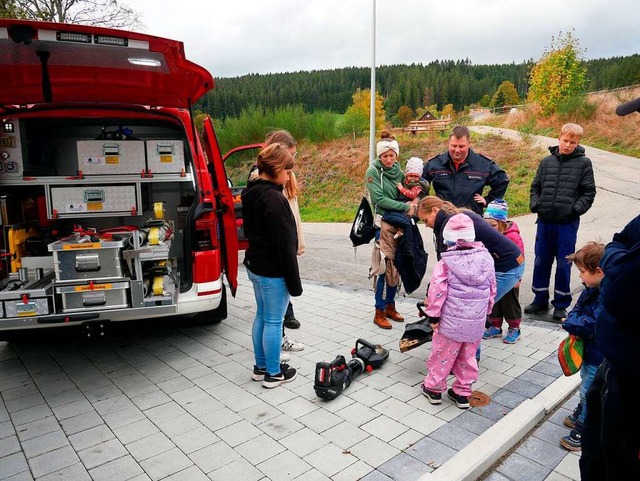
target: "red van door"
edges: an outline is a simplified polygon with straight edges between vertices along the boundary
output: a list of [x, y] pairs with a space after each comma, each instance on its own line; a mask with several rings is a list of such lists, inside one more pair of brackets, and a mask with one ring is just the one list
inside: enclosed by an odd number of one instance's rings
[[[242, 192], [246, 186], [234, 186], [231, 188], [234, 201], [234, 208], [236, 220], [236, 229], [238, 240], [238, 246], [240, 250], [246, 250], [248, 247], [248, 241], [244, 235], [243, 224], [242, 205], [241, 196]], [[225, 164], [230, 157], [237, 153], [255, 149], [262, 149], [264, 146], [263, 142], [235, 147], [223, 155], [223, 161]], [[247, 171], [247, 176], [250, 174]]]
[[221, 227], [220, 232], [223, 255], [222, 263], [224, 271], [231, 293], [234, 297], [237, 289], [238, 259], [238, 242], [233, 197], [231, 190], [227, 182], [227, 176], [210, 117], [206, 117], [204, 121], [203, 137], [205, 150], [209, 161], [209, 170], [211, 174], [217, 208], [219, 224]]

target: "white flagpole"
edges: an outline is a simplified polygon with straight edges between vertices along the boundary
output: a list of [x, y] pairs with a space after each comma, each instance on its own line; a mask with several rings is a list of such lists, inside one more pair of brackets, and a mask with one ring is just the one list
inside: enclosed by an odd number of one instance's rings
[[375, 149], [375, 136], [376, 132], [375, 127], [375, 109], [376, 91], [375, 68], [376, 59], [375, 58], [376, 30], [376, 0], [373, 0], [372, 31], [372, 52], [371, 75], [370, 100], [370, 166], [376, 158]]

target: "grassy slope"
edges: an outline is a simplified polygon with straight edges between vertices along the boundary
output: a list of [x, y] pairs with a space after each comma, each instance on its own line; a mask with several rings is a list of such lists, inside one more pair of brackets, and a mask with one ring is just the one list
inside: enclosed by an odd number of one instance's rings
[[615, 108], [621, 103], [640, 97], [640, 86], [612, 92], [594, 93], [587, 95], [588, 102], [595, 107], [593, 115], [588, 118], [581, 117], [579, 113], [571, 115], [554, 115], [547, 117], [540, 116], [534, 107], [523, 111], [519, 111], [513, 115], [504, 115], [492, 117], [484, 122], [488, 125], [510, 128], [528, 133], [557, 137], [561, 126], [568, 121], [581, 125], [585, 131], [582, 144], [625, 155], [640, 157], [640, 114], [634, 113], [624, 117], [620, 117], [615, 114]]
[[[303, 142], [299, 145], [296, 171], [303, 189], [300, 199], [302, 220], [310, 222], [351, 222], [356, 208], [364, 192], [364, 177], [368, 164], [369, 137], [356, 138], [346, 138], [318, 143]], [[616, 105], [640, 96], [640, 88], [610, 93], [589, 95], [589, 101], [596, 105], [595, 114], [587, 119], [556, 115], [544, 118], [531, 109], [514, 114], [493, 117], [482, 122], [491, 125], [514, 129], [524, 132], [556, 137], [562, 124], [566, 122], [575, 122], [585, 127], [584, 144], [623, 154], [640, 157], [640, 113], [635, 113], [625, 117], [615, 116]], [[508, 174], [511, 180], [506, 195], [511, 216], [528, 213], [529, 188], [539, 162], [549, 151], [532, 147], [530, 143], [511, 141], [495, 136], [480, 136], [473, 134], [472, 149], [494, 159]], [[394, 131], [401, 149], [400, 161], [403, 169], [409, 157], [416, 156], [426, 160], [447, 149], [447, 134], [425, 133], [411, 135]], [[237, 167], [227, 169], [235, 185], [243, 185], [255, 155], [251, 154]]]
[[[316, 144], [302, 142], [298, 147], [298, 155], [296, 165], [296, 173], [302, 184], [303, 191], [299, 199], [302, 219], [308, 222], [351, 222], [356, 208], [364, 192], [364, 182], [365, 172], [368, 166], [368, 138], [334, 140]], [[506, 198], [510, 205], [510, 215], [518, 215], [528, 211], [529, 187], [539, 161], [546, 153], [542, 150], [494, 136], [481, 136], [472, 136], [472, 149], [494, 159], [509, 175], [511, 179]], [[430, 133], [413, 135], [396, 132], [395, 135], [401, 146], [400, 162], [403, 167], [409, 157], [416, 156], [426, 160], [445, 150], [447, 146], [447, 136]], [[229, 174], [235, 185], [243, 184], [251, 162], [250, 158], [240, 166], [229, 169]]]

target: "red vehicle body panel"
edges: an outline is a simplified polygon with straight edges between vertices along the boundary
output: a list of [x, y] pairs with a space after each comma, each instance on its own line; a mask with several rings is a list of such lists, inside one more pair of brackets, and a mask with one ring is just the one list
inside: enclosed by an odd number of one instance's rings
[[[223, 161], [214, 132], [211, 120], [208, 116], [204, 121], [203, 125], [204, 129], [203, 136], [205, 147], [210, 164], [211, 175], [217, 195], [219, 206], [222, 211], [222, 238], [224, 253], [223, 259], [224, 271], [231, 289], [232, 295], [235, 296], [237, 285], [238, 259], [237, 255], [238, 249], [238, 242], [234, 206], [234, 199], [230, 188], [226, 180], [227, 178]], [[225, 179], [220, 183], [219, 179]]]
[[[93, 39], [98, 37], [121, 38], [124, 31], [78, 25], [0, 19], [0, 64], [3, 68], [0, 77], [0, 105], [13, 104], [31, 104], [47, 102], [102, 103], [123, 103], [186, 108], [214, 87], [213, 78], [207, 70], [185, 59], [183, 42], [132, 32], [125, 32], [128, 46], [116, 46], [91, 43], [79, 45], [75, 42], [56, 41], [56, 35], [61, 32], [73, 34], [87, 34]], [[43, 72], [42, 56], [46, 57], [48, 81], [51, 86], [51, 98], [47, 99], [43, 86], [47, 81]], [[5, 69], [4, 65], [13, 65], [11, 69]], [[26, 39], [17, 45], [15, 40]]]

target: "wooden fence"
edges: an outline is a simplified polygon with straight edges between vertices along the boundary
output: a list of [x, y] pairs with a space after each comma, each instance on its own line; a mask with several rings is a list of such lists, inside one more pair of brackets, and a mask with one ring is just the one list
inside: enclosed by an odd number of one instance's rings
[[450, 127], [451, 121], [450, 119], [442, 119], [440, 120], [425, 120], [423, 121], [419, 120], [410, 122], [409, 126], [403, 128], [403, 131], [408, 132], [415, 134], [418, 132], [431, 131], [437, 131], [446, 130]]

